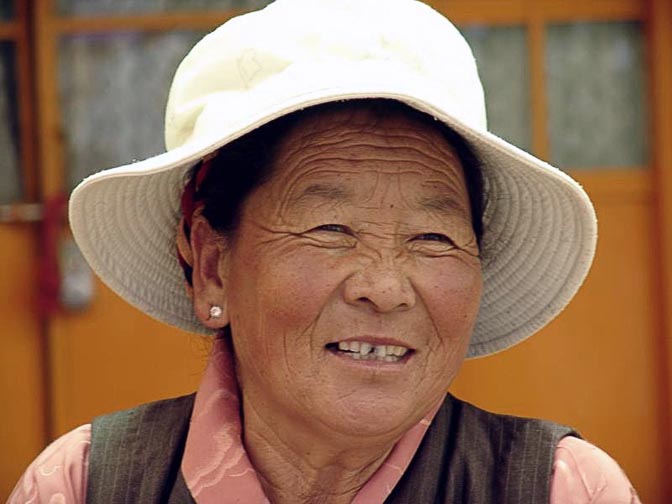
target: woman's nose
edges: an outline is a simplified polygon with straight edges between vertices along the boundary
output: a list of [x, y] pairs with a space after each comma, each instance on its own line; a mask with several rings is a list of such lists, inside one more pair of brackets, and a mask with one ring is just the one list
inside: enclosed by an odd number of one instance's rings
[[381, 313], [411, 309], [416, 303], [416, 294], [410, 281], [401, 268], [393, 264], [384, 264], [380, 262], [375, 262], [351, 275], [345, 282], [345, 299], [349, 304], [358, 305], [367, 305]]

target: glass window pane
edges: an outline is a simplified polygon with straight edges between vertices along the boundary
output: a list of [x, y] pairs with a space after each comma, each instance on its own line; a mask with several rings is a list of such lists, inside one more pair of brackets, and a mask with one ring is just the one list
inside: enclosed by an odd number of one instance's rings
[[531, 148], [531, 132], [529, 75], [527, 53], [527, 34], [525, 29], [517, 26], [491, 27], [477, 25], [461, 26], [461, 31], [471, 46], [475, 56], [485, 91], [489, 128], [493, 132], [529, 152]]
[[0, 0], [0, 20], [4, 20], [11, 19], [14, 15], [14, 4], [13, 0]]
[[199, 10], [259, 9], [268, 4], [272, 0], [57, 0], [57, 9], [60, 14], [67, 15], [85, 15], [118, 14], [144, 12], [149, 12]]
[[178, 64], [188, 51], [204, 34], [200, 32], [187, 31], [156, 34], [128, 33], [101, 36], [83, 35], [65, 37], [60, 42], [59, 75], [69, 186], [73, 187], [84, 177], [101, 169], [143, 159], [164, 151], [163, 130], [164, 111], [170, 84]]
[[643, 26], [637, 22], [589, 23], [554, 24], [548, 27], [546, 61], [551, 161], [562, 167], [580, 168], [595, 167], [629, 167], [646, 165], [648, 161], [646, 83]]
[[17, 100], [15, 78], [14, 48], [12, 43], [2, 42], [0, 46], [0, 205], [22, 200], [22, 192], [20, 170], [18, 155], [18, 145]]

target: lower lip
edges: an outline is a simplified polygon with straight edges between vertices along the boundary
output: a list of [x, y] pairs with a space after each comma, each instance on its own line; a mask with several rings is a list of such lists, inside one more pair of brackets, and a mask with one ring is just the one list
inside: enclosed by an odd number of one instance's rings
[[396, 362], [388, 362], [376, 359], [366, 360], [357, 360], [347, 355], [343, 352], [327, 349], [327, 353], [338, 359], [342, 363], [357, 368], [370, 369], [384, 371], [398, 371], [402, 369], [406, 366], [414, 354], [411, 350]]

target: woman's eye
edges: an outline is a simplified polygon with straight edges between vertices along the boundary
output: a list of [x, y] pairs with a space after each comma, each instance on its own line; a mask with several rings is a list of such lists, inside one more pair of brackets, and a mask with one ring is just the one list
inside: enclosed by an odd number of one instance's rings
[[339, 224], [324, 224], [310, 229], [305, 235], [314, 246], [341, 249], [354, 247], [356, 244], [355, 234], [352, 229], [347, 226]]
[[317, 227], [312, 230], [317, 231], [323, 231], [339, 233], [352, 234], [352, 233], [348, 227], [343, 225], [337, 224], [325, 224]]
[[427, 241], [440, 242], [450, 244], [454, 242], [445, 235], [438, 233], [426, 233], [415, 236], [412, 241]]

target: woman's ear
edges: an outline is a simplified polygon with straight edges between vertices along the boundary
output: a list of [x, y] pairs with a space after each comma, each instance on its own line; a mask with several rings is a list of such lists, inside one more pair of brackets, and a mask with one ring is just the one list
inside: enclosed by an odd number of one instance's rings
[[[229, 323], [227, 304], [228, 262], [229, 249], [225, 238], [214, 230], [203, 216], [197, 212], [193, 217], [190, 235], [190, 240], [193, 259], [193, 271], [192, 275], [194, 312], [203, 325], [212, 329], [220, 329]], [[221, 311], [216, 309], [212, 307], [220, 307]]]

